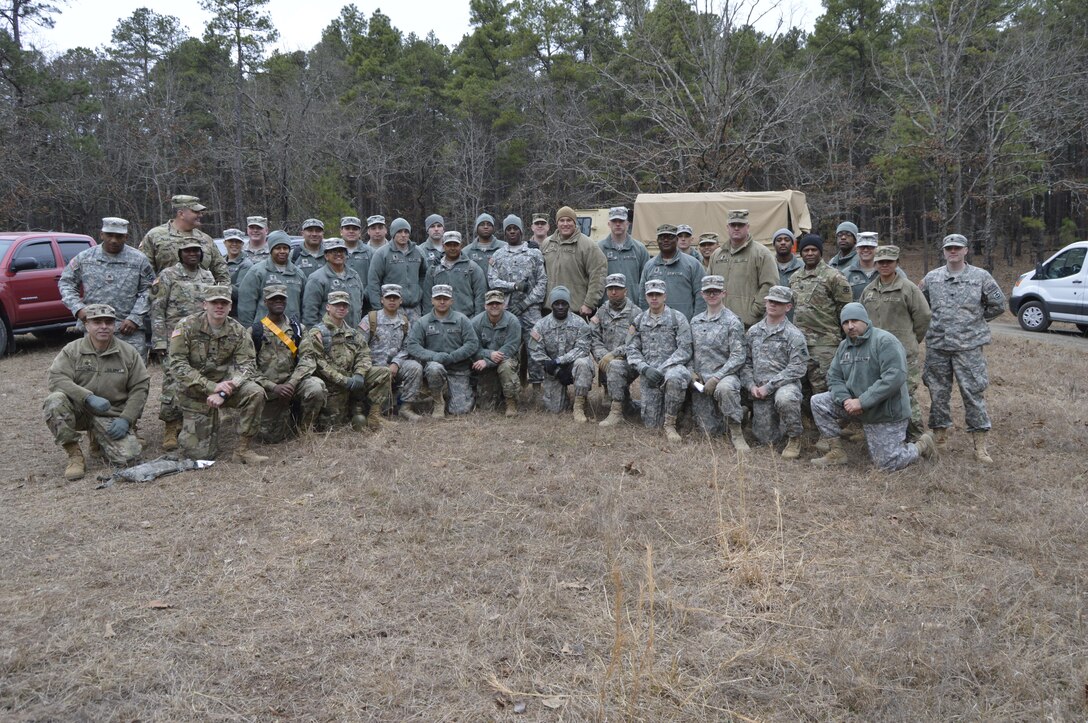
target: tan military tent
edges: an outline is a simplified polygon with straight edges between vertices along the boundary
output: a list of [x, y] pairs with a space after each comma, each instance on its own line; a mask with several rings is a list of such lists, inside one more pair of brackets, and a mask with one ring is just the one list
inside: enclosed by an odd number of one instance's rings
[[656, 250], [656, 228], [662, 224], [687, 224], [692, 226], [696, 240], [701, 233], [716, 232], [724, 243], [727, 238], [727, 215], [730, 210], [745, 209], [749, 211], [750, 233], [757, 241], [770, 245], [774, 231], [784, 227], [790, 228], [796, 235], [811, 230], [811, 220], [804, 193], [792, 190], [785, 191], [640, 194], [636, 197], [632, 235]]

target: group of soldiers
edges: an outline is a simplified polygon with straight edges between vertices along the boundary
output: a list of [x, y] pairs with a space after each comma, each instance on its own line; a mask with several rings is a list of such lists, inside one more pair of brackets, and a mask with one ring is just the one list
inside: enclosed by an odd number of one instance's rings
[[[864, 435], [874, 464], [897, 470], [944, 446], [952, 423], [949, 407], [953, 377], [959, 383], [977, 461], [990, 462], [984, 438], [991, 425], [982, 394], [988, 383], [982, 347], [990, 341], [988, 322], [1004, 310], [1005, 298], [988, 272], [966, 264], [967, 239], [953, 233], [942, 244], [946, 262], [915, 286], [898, 267], [899, 251], [845, 221], [837, 230], [838, 254], [825, 263], [821, 237], [780, 229], [769, 248], [750, 238], [747, 210], [730, 211], [725, 243], [709, 232], [695, 240], [690, 226], [659, 226], [656, 256], [630, 236], [627, 208], [612, 208], [608, 236], [595, 242], [578, 231], [574, 211], [564, 206], [553, 217], [535, 213], [528, 234], [519, 216], [478, 216], [469, 245], [436, 214], [426, 218], [426, 239], [415, 244], [407, 220], [370, 216], [364, 229], [359, 217], [343, 217], [339, 237], [325, 239], [321, 220], [305, 220], [301, 245], [257, 215], [247, 219], [247, 231], [225, 231], [226, 257], [200, 229], [203, 206], [195, 196], [174, 196], [172, 220], [148, 232], [137, 249], [128, 244], [128, 221], [104, 218], [99, 245], [74, 257], [59, 280], [62, 297], [86, 332], [64, 348], [50, 367], [46, 421], [68, 456], [65, 478], [78, 480], [86, 471], [79, 431], [88, 431], [92, 451], [114, 465], [128, 465], [142, 453], [136, 427], [148, 394], [147, 353], [163, 362], [159, 418], [164, 422], [163, 447], [199, 459], [217, 455], [221, 408], [236, 409], [239, 437], [233, 460], [252, 465], [268, 460], [252, 446], [343, 424], [375, 432], [389, 415], [416, 422], [429, 406], [432, 417], [466, 414], [489, 395], [513, 417], [526, 386], [549, 413], [571, 411], [575, 423], [587, 423], [586, 401], [596, 379], [611, 405], [600, 427], [618, 426], [628, 414], [679, 442], [678, 419], [686, 407], [700, 430], [729, 440], [738, 452], [748, 451], [743, 424], [750, 408], [752, 437], [761, 444], [783, 443], [782, 457], [798, 459], [808, 416], [820, 434], [818, 466], [845, 464], [842, 435]], [[915, 393], [920, 379], [931, 390], [930, 432], [925, 431]]]

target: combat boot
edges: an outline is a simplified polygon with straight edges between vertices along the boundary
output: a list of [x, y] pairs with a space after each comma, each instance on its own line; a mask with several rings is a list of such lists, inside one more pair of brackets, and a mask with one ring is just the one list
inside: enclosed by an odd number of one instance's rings
[[781, 457], [784, 459], [794, 460], [799, 458], [801, 451], [801, 444], [800, 437], [789, 437], [786, 446], [783, 450]]
[[585, 409], [586, 397], [582, 396], [575, 396], [574, 403], [573, 418], [576, 423], [586, 423], [588, 420], [585, 414]]
[[829, 438], [829, 451], [821, 457], [810, 460], [813, 465], [821, 467], [838, 466], [848, 464], [848, 458], [842, 447], [841, 439], [837, 437]]
[[362, 413], [358, 413], [351, 416], [350, 425], [355, 432], [362, 432], [367, 430], [367, 419]]
[[507, 397], [505, 400], [505, 417], [516, 417], [518, 410], [517, 397]]
[[666, 437], [669, 442], [681, 442], [682, 438], [676, 429], [676, 417], [673, 415], [666, 415], [664, 422], [664, 429]]
[[612, 401], [611, 403], [609, 415], [603, 420], [599, 422], [599, 427], [609, 427], [617, 425], [623, 422], [623, 402], [619, 401]]
[[445, 419], [445, 389], [443, 389], [434, 394], [433, 393], [434, 405], [431, 415], [433, 419]]
[[262, 464], [268, 461], [269, 457], [261, 455], [251, 449], [252, 438], [243, 436], [239, 438], [238, 446], [233, 455], [232, 461], [236, 463], [257, 465]]
[[89, 434], [89, 455], [93, 458], [103, 456], [103, 451], [96, 435], [93, 434]]
[[851, 424], [843, 430], [842, 437], [852, 442], [856, 442], [865, 441], [864, 429], [860, 426]]
[[170, 451], [178, 448], [178, 435], [181, 429], [182, 423], [176, 420], [165, 422], [162, 445], [163, 451]]
[[939, 428], [934, 431], [934, 439], [936, 447], [938, 451], [943, 451], [947, 448], [949, 433], [949, 428]]
[[64, 474], [65, 479], [71, 481], [80, 479], [84, 476], [86, 469], [86, 462], [79, 443], [77, 442], [64, 443], [63, 447], [68, 456], [68, 463], [65, 469]]
[[934, 440], [933, 435], [929, 432], [925, 432], [918, 437], [914, 443], [920, 457], [925, 458], [929, 458], [933, 456], [937, 449]]
[[414, 422], [420, 420], [420, 416], [413, 408], [414, 403], [403, 403], [398, 410], [398, 416], [410, 422]]
[[372, 432], [378, 432], [382, 427], [383, 422], [381, 418], [381, 409], [380, 405], [375, 404], [371, 406], [368, 414], [366, 420], [367, 425]]
[[728, 422], [729, 435], [733, 446], [736, 451], [741, 452], [748, 451], [750, 448], [744, 437], [741, 423], [733, 421]]
[[987, 452], [986, 439], [987, 431], [972, 432], [974, 444], [974, 456], [976, 461], [985, 464], [992, 464], [993, 460]]

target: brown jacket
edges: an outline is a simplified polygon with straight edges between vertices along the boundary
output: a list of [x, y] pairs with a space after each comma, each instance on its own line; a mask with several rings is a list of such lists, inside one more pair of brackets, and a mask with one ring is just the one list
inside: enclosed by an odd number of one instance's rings
[[771, 286], [779, 284], [779, 273], [774, 253], [761, 244], [754, 242], [750, 236], [737, 250], [727, 241], [712, 255], [708, 274], [724, 276], [725, 296], [724, 305], [736, 314], [744, 324], [746, 329], [762, 319], [765, 312], [764, 299]]
[[107, 416], [120, 416], [132, 425], [141, 415], [149, 392], [149, 374], [138, 352], [127, 343], [114, 339], [105, 351], [97, 352], [86, 336], [67, 344], [55, 358], [48, 372], [48, 387], [51, 392], [62, 392], [81, 408], [91, 394], [110, 400], [111, 409]]
[[547, 293], [557, 286], [565, 286], [570, 292], [572, 310], [576, 313], [582, 305], [595, 309], [602, 299], [604, 280], [607, 274], [608, 261], [598, 245], [580, 232], [576, 231], [570, 238], [562, 240], [557, 232], [547, 239], [541, 249], [544, 259], [548, 284]]

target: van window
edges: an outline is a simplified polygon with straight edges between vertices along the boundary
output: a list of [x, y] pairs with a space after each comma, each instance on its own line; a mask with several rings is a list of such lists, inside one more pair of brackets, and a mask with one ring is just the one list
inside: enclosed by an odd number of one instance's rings
[[1045, 279], [1056, 279], [1065, 278], [1079, 273], [1083, 267], [1086, 254], [1088, 249], [1082, 247], [1065, 250], [1049, 262], [1044, 274]]
[[52, 244], [50, 240], [44, 240], [25, 244], [17, 250], [13, 258], [13, 263], [26, 258], [33, 259], [36, 263], [35, 269], [48, 269], [57, 267]]

